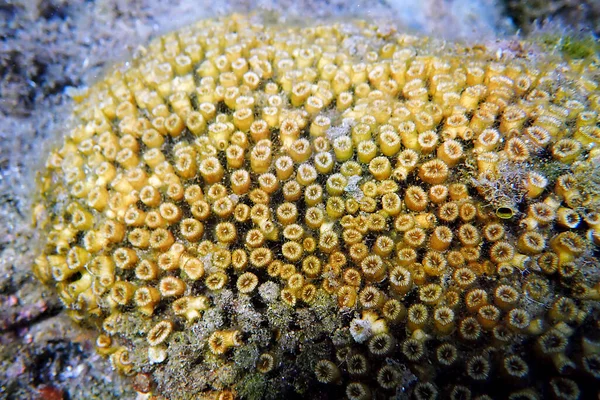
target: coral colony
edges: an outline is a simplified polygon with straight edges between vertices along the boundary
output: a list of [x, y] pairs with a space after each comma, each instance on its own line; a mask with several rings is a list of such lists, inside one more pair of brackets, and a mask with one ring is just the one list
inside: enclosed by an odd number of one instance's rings
[[302, 27], [261, 25], [256, 17], [235, 16], [207, 20], [155, 39], [130, 62], [115, 66], [103, 79], [75, 96], [74, 122], [47, 161], [35, 214], [46, 241], [33, 269], [40, 280], [55, 287], [72, 319], [97, 328], [96, 348], [117, 369], [132, 377], [138, 391], [161, 398], [254, 399], [303, 395], [312, 398], [384, 399], [404, 396], [416, 399], [452, 398], [571, 399], [595, 395], [600, 375], [598, 246], [600, 242], [599, 59], [567, 59], [557, 53], [528, 57], [420, 38], [361, 21]]

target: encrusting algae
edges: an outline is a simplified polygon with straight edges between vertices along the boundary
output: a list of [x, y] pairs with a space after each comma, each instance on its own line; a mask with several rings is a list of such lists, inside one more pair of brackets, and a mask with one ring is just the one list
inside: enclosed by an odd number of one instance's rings
[[169, 398], [254, 399], [301, 395], [317, 398], [373, 399], [408, 396], [417, 399], [453, 398], [573, 399], [596, 395], [600, 374], [598, 246], [600, 242], [599, 59], [568, 60], [555, 53], [530, 60], [520, 54], [436, 42], [365, 22], [334, 23], [304, 28], [262, 25], [257, 17], [233, 16], [199, 23], [153, 40], [131, 62], [114, 67], [104, 78], [75, 99], [76, 124], [65, 136], [64, 143], [49, 156], [41, 182], [42, 197], [35, 209], [37, 222], [47, 232], [45, 245], [33, 268], [40, 281], [54, 285], [73, 319], [98, 328], [97, 349], [125, 374], [134, 375], [139, 391]]

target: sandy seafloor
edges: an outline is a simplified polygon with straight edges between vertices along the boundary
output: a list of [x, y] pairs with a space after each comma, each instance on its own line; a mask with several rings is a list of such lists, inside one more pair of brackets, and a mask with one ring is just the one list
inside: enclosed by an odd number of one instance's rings
[[62, 134], [69, 114], [69, 88], [91, 85], [109, 64], [127, 58], [136, 48], [152, 37], [199, 19], [236, 12], [270, 13], [281, 20], [291, 19], [342, 18], [349, 16], [391, 21], [410, 32], [436, 35], [449, 39], [489, 41], [515, 34], [516, 30], [502, 6], [491, 0], [379, 0], [350, 4], [341, 0], [223, 1], [159, 0], [50, 0], [0, 0], [0, 399], [89, 399], [136, 398], [136, 393], [124, 379], [111, 369], [109, 362], [94, 352], [91, 332], [71, 322], [66, 316], [57, 297], [47, 288], [35, 281], [30, 271], [36, 251], [36, 237], [30, 225], [30, 205], [35, 196], [34, 173], [44, 159], [44, 154]]

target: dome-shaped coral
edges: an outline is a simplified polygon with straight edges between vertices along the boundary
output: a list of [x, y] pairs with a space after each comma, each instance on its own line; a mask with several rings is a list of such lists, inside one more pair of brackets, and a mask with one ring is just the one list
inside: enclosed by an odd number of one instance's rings
[[281, 398], [286, 393], [307, 393], [313, 398], [344, 396], [365, 399], [411, 390], [416, 398], [433, 398], [441, 392], [462, 399], [489, 391], [531, 395], [586, 390], [581, 383], [597, 378], [598, 338], [581, 325], [597, 325], [598, 264], [592, 255], [600, 233], [599, 201], [597, 171], [600, 134], [597, 60], [572, 63], [550, 55], [541, 63], [493, 54], [481, 47], [445, 46], [363, 22], [328, 24], [302, 28], [262, 25], [253, 19], [237, 16], [198, 23], [154, 40], [132, 61], [116, 67], [78, 99], [75, 124], [48, 159], [38, 208], [48, 212], [46, 244], [33, 269], [42, 281], [54, 285], [73, 319], [99, 328], [98, 350], [125, 374], [152, 374], [156, 392], [171, 398], [188, 398], [211, 392], [219, 398]]

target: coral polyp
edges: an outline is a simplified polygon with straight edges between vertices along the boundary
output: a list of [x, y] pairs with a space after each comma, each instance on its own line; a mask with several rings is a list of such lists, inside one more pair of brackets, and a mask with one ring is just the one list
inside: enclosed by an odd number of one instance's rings
[[388, 26], [358, 21], [299, 27], [263, 24], [258, 17], [235, 16], [204, 21], [158, 38], [139, 50], [132, 61], [111, 68], [101, 80], [75, 97], [73, 121], [61, 145], [51, 152], [40, 178], [41, 196], [34, 211], [46, 241], [33, 269], [40, 280], [55, 287], [71, 318], [98, 329], [97, 348], [122, 373], [153, 380], [146, 391], [169, 398], [281, 398], [285, 395], [307, 395], [311, 398], [383, 398], [410, 392], [414, 398], [434, 398], [441, 393], [451, 393], [452, 398], [491, 395], [536, 397], [589, 392], [584, 383], [597, 379], [599, 280], [597, 254], [600, 232], [600, 151], [598, 59], [568, 60], [557, 54], [531, 57], [479, 46], [468, 47], [400, 33]]

